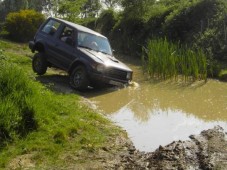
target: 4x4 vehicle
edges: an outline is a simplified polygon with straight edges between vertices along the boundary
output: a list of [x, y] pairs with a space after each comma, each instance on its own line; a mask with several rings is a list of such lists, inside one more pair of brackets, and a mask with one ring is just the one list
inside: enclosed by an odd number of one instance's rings
[[109, 84], [116, 85], [128, 83], [132, 78], [132, 70], [113, 56], [112, 50], [108, 40], [106, 37], [90, 29], [77, 24], [60, 19], [50, 17], [41, 25], [34, 38], [34, 40], [29, 42], [29, 47], [33, 53], [37, 51], [34, 56], [32, 61], [32, 65], [33, 71], [37, 73], [38, 75], [42, 75], [46, 73], [48, 67], [54, 67], [59, 68], [68, 72], [70, 79], [70, 85], [74, 88], [79, 90], [83, 90], [90, 86], [94, 86], [98, 84]]

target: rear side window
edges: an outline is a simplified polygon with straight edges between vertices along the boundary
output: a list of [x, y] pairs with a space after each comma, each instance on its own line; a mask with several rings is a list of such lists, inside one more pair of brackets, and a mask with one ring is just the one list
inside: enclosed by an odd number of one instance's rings
[[50, 20], [43, 28], [42, 31], [50, 35], [54, 35], [57, 29], [59, 28], [60, 24], [60, 23], [54, 20]]
[[75, 33], [73, 29], [67, 26], [63, 29], [63, 30], [60, 36], [60, 40], [64, 42], [69, 45], [73, 45], [73, 42], [75, 42]]

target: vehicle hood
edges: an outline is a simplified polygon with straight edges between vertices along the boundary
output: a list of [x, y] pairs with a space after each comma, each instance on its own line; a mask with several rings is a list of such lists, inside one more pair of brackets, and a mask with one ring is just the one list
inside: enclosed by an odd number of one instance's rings
[[83, 53], [85, 54], [94, 60], [98, 63], [104, 64], [105, 66], [109, 67], [113, 67], [132, 72], [132, 70], [126, 65], [119, 60], [114, 57], [114, 56], [107, 54], [105, 54], [101, 52], [99, 52], [92, 50], [84, 48], [79, 48], [81, 47], [77, 48]]

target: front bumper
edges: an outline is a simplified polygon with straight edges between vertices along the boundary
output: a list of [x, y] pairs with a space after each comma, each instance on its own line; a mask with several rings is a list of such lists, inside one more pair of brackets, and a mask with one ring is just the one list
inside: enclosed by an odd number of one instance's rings
[[92, 72], [91, 71], [89, 75], [91, 82], [98, 84], [96, 83], [101, 84], [108, 84], [118, 86], [122, 86], [129, 83], [130, 81], [131, 80], [126, 80], [118, 79], [111, 77], [107, 76], [103, 74]]

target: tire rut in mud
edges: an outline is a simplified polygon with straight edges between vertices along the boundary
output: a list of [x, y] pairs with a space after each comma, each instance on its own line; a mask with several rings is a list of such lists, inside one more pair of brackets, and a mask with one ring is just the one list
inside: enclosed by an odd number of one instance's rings
[[190, 140], [184, 141], [175, 141], [170, 144], [166, 146], [160, 146], [156, 151], [149, 153], [140, 152], [135, 149], [132, 153], [130, 150], [128, 155], [126, 154], [121, 157], [121, 162], [117, 165], [115, 165], [115, 168], [119, 169], [227, 169], [227, 136], [223, 129], [219, 126], [208, 130], [202, 131], [200, 135], [191, 135]]

